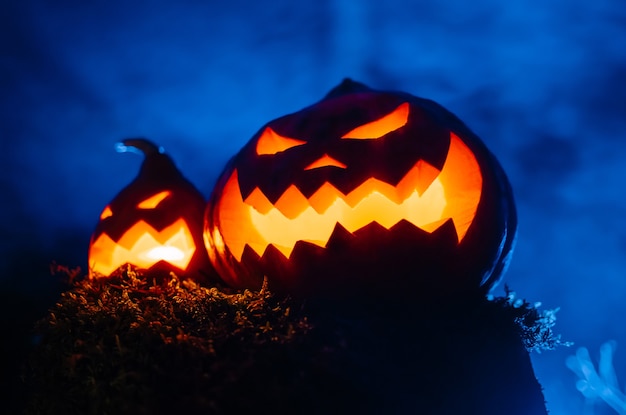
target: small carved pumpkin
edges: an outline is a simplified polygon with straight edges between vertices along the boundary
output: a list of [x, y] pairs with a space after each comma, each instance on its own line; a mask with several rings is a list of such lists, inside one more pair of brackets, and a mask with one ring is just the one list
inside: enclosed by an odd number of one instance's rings
[[132, 183], [121, 191], [104, 209], [100, 216], [100, 220], [91, 238], [89, 250], [89, 263], [90, 277], [108, 276], [122, 265], [129, 264], [144, 269], [172, 271], [179, 275], [201, 280], [206, 279], [211, 268], [202, 239], [202, 226], [205, 201], [200, 193], [179, 171], [169, 156], [163, 154], [161, 149], [145, 139], [127, 139], [118, 147], [118, 151], [139, 150], [146, 155], [138, 176]]
[[270, 122], [259, 131], [230, 162], [215, 186], [205, 216], [205, 240], [209, 256], [222, 279], [231, 286], [242, 288], [258, 288], [267, 275], [270, 289], [295, 295], [335, 298], [366, 294], [379, 296], [386, 291], [396, 296], [410, 289], [429, 295], [439, 289], [447, 293], [475, 291], [486, 293], [498, 280], [508, 260], [516, 235], [516, 215], [510, 186], [499, 164], [476, 135], [454, 116], [436, 103], [403, 93], [375, 91], [347, 79], [317, 104]]

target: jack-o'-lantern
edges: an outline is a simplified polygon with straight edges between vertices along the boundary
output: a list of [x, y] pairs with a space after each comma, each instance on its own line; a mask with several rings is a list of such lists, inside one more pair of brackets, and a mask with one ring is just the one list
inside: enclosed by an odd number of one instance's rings
[[472, 291], [484, 294], [499, 280], [513, 246], [516, 232], [516, 215], [510, 185], [501, 167], [477, 136], [453, 115], [436, 103], [404, 93], [376, 91], [350, 80], [345, 80], [321, 101], [296, 113], [281, 117], [265, 125], [230, 162], [216, 184], [205, 214], [205, 241], [210, 258], [222, 279], [232, 287], [258, 288], [266, 275], [270, 289], [294, 295], [340, 298], [388, 293], [392, 296], [411, 290], [428, 296], [435, 292], [460, 293]]
[[134, 181], [120, 192], [102, 211], [99, 222], [91, 238], [88, 257], [90, 278], [108, 276], [121, 266], [130, 264], [140, 269], [168, 272], [198, 280], [207, 280], [213, 271], [208, 259], [202, 238], [203, 216], [205, 201], [200, 192], [182, 175], [169, 156], [163, 153], [162, 149], [145, 139], [128, 139], [118, 145], [118, 151], [141, 151], [145, 156], [140, 172]]

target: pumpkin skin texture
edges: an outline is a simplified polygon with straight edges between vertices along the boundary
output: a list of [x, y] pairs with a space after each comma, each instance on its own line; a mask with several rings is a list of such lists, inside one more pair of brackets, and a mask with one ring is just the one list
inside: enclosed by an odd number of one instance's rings
[[106, 206], [91, 238], [89, 250], [89, 278], [107, 277], [120, 267], [126, 264], [152, 271], [151, 275], [167, 275], [171, 272], [200, 281], [207, 281], [214, 274], [204, 247], [202, 234], [205, 200], [201, 193], [182, 175], [169, 156], [162, 153], [161, 149], [146, 139], [127, 139], [118, 146], [119, 151], [142, 151], [145, 156], [139, 175]]
[[206, 209], [204, 237], [210, 259], [223, 281], [235, 288], [259, 288], [265, 275], [271, 290], [295, 296], [343, 300], [348, 298], [383, 299], [418, 293], [422, 298], [437, 299], [438, 293], [467, 295], [471, 293], [486, 294], [499, 280], [508, 263], [515, 239], [517, 223], [512, 191], [501, 167], [479, 138], [456, 117], [436, 103], [404, 93], [375, 91], [357, 82], [346, 80], [319, 102], [298, 112], [274, 120], [263, 126], [229, 163], [217, 182]]

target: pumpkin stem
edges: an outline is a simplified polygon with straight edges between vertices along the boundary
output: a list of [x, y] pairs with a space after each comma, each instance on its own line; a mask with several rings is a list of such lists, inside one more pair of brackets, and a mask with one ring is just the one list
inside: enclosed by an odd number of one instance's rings
[[182, 175], [170, 157], [165, 153], [163, 148], [144, 138], [128, 138], [117, 144], [115, 149], [119, 152], [133, 152], [143, 154], [145, 158], [140, 170], [137, 180], [144, 180], [150, 183], [163, 183], [172, 180], [180, 180]]
[[119, 152], [141, 152], [147, 157], [154, 154], [163, 154], [164, 152], [163, 147], [158, 146], [152, 142], [144, 138], [129, 138], [124, 140], [121, 142], [116, 144], [116, 150]]
[[362, 83], [353, 80], [349, 78], [344, 78], [342, 82], [331, 90], [324, 98], [325, 99], [333, 98], [344, 95], [355, 93], [372, 91], [372, 89]]

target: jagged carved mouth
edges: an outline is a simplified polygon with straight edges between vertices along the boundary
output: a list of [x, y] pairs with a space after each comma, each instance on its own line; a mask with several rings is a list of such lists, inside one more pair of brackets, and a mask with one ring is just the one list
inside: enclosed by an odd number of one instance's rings
[[107, 235], [103, 233], [93, 242], [90, 248], [89, 259], [90, 272], [103, 275], [109, 275], [123, 264], [130, 263], [141, 268], [149, 268], [158, 262], [164, 261], [182, 270], [186, 269], [194, 254], [196, 247], [191, 233], [184, 219], [181, 218], [159, 232], [144, 221], [139, 221], [126, 231], [118, 241], [114, 241]]
[[269, 245], [273, 245], [289, 258], [297, 241], [304, 241], [324, 247], [338, 223], [351, 233], [375, 221], [388, 229], [403, 219], [417, 227], [431, 233], [449, 219], [453, 221], [457, 234], [458, 243], [462, 241], [474, 219], [481, 195], [482, 177], [479, 166], [471, 150], [455, 135], [451, 133], [450, 146], [445, 164], [441, 171], [420, 159], [395, 186], [373, 178], [368, 179], [345, 195], [330, 183], [326, 182], [309, 198], [305, 197], [296, 186], [290, 186], [273, 205], [259, 188], [255, 188], [246, 199], [242, 198], [238, 177], [238, 170], [234, 170], [225, 184], [218, 209], [219, 226], [214, 227], [212, 239], [220, 250], [226, 247], [239, 262], [247, 245], [261, 257]]

